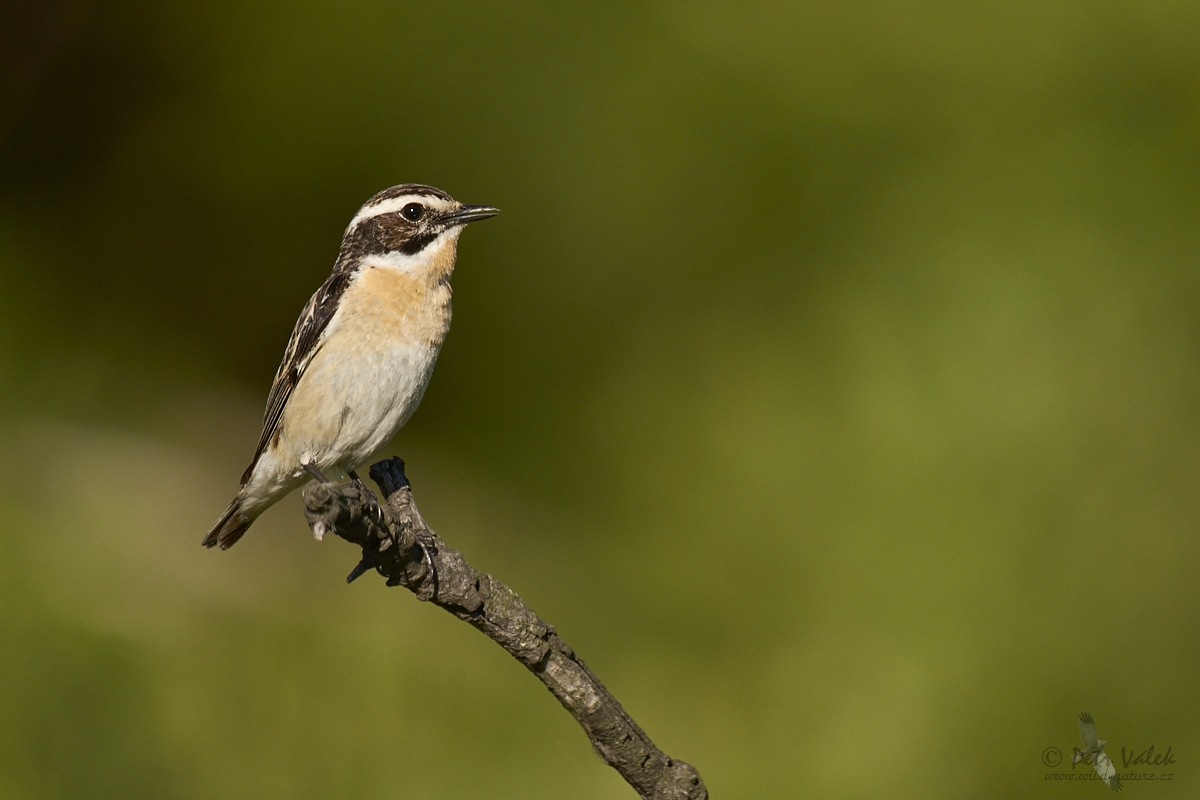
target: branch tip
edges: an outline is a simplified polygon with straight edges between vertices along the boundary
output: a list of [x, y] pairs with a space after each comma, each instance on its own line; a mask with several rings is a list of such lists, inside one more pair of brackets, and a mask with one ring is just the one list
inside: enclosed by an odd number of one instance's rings
[[404, 586], [422, 601], [434, 603], [487, 635], [537, 676], [581, 726], [594, 748], [646, 800], [707, 800], [708, 793], [698, 772], [688, 763], [672, 759], [656, 747], [567, 643], [509, 588], [489, 574], [477, 570], [427, 526], [413, 500], [404, 461], [397, 457], [373, 463], [368, 474], [381, 488], [386, 505], [356, 476], [353, 483], [335, 487], [312, 465], [304, 465], [316, 480], [303, 489], [306, 519], [315, 532], [331, 532], [362, 548], [362, 558], [346, 578], [349, 584], [374, 568], [385, 578], [387, 587]]
[[385, 498], [389, 498], [398, 490], [411, 486], [405, 472], [405, 462], [399, 456], [377, 462], [370, 467], [369, 477], [379, 485]]

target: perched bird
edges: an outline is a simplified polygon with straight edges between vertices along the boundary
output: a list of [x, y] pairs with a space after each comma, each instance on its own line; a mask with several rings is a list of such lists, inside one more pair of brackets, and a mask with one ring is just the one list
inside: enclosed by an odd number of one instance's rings
[[1072, 757], [1072, 763], [1077, 764], [1082, 761], [1092, 764], [1100, 778], [1105, 781], [1113, 791], [1119, 791], [1122, 787], [1121, 781], [1109, 756], [1102, 751], [1107, 741], [1099, 739], [1095, 724], [1089, 712], [1083, 711], [1079, 718], [1079, 727], [1081, 737], [1085, 746], [1083, 750], [1076, 749]]
[[201, 543], [226, 549], [236, 543], [263, 511], [310, 478], [307, 468], [351, 474], [403, 426], [420, 403], [451, 321], [451, 275], [455, 266], [458, 238], [467, 223], [497, 215], [496, 207], [461, 204], [439, 189], [419, 184], [403, 184], [381, 191], [364, 204], [348, 225], [331, 275], [310, 299], [296, 324], [269, 393], [262, 432], [250, 464], [241, 477], [241, 490]]

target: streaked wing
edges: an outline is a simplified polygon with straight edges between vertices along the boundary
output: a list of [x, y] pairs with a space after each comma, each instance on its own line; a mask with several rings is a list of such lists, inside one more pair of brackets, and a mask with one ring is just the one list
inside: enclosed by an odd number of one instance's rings
[[241, 479], [241, 485], [246, 484], [261, 456], [268, 446], [277, 429], [286, 404], [312, 358], [318, 352], [323, 341], [323, 335], [338, 307], [339, 300], [352, 279], [352, 272], [338, 271], [334, 272], [310, 299], [300, 316], [286, 348], [284, 356], [273, 382], [267, 402], [262, 432], [252, 460]]
[[1097, 745], [1099, 740], [1096, 727], [1090, 713], [1085, 711], [1081, 713], [1079, 720], [1080, 735], [1085, 745], [1085, 749], [1089, 749]]

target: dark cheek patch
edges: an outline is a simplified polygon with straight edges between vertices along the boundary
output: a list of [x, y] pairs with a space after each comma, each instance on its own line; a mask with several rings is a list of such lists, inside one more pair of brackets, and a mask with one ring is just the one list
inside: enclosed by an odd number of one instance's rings
[[414, 255], [422, 250], [430, 244], [440, 233], [436, 231], [426, 230], [403, 242], [398, 249], [405, 255]]
[[398, 252], [410, 256], [420, 252], [439, 236], [441, 231], [435, 228], [421, 230], [407, 221], [398, 213], [390, 213], [366, 220], [353, 231], [344, 244], [341, 260], [348, 261], [370, 255], [383, 255], [390, 252]]

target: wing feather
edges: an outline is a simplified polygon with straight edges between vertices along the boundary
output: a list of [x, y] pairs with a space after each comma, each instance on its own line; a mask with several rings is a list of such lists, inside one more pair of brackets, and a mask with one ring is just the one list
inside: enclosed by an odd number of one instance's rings
[[255, 467], [276, 433], [286, 404], [309, 364], [323, 343], [325, 331], [336, 312], [341, 298], [352, 279], [353, 272], [335, 270], [307, 303], [294, 328], [270, 391], [264, 416], [263, 428], [252, 461], [240, 479], [243, 486], [249, 481]]
[[1085, 748], [1089, 750], [1098, 745], [1098, 733], [1092, 717], [1089, 712], [1085, 711], [1081, 713], [1079, 720], [1079, 726], [1081, 738], [1085, 744]]
[[1096, 755], [1093, 763], [1094, 769], [1102, 780], [1114, 791], [1120, 791], [1122, 785], [1118, 774], [1111, 760], [1107, 754], [1102, 751]]

